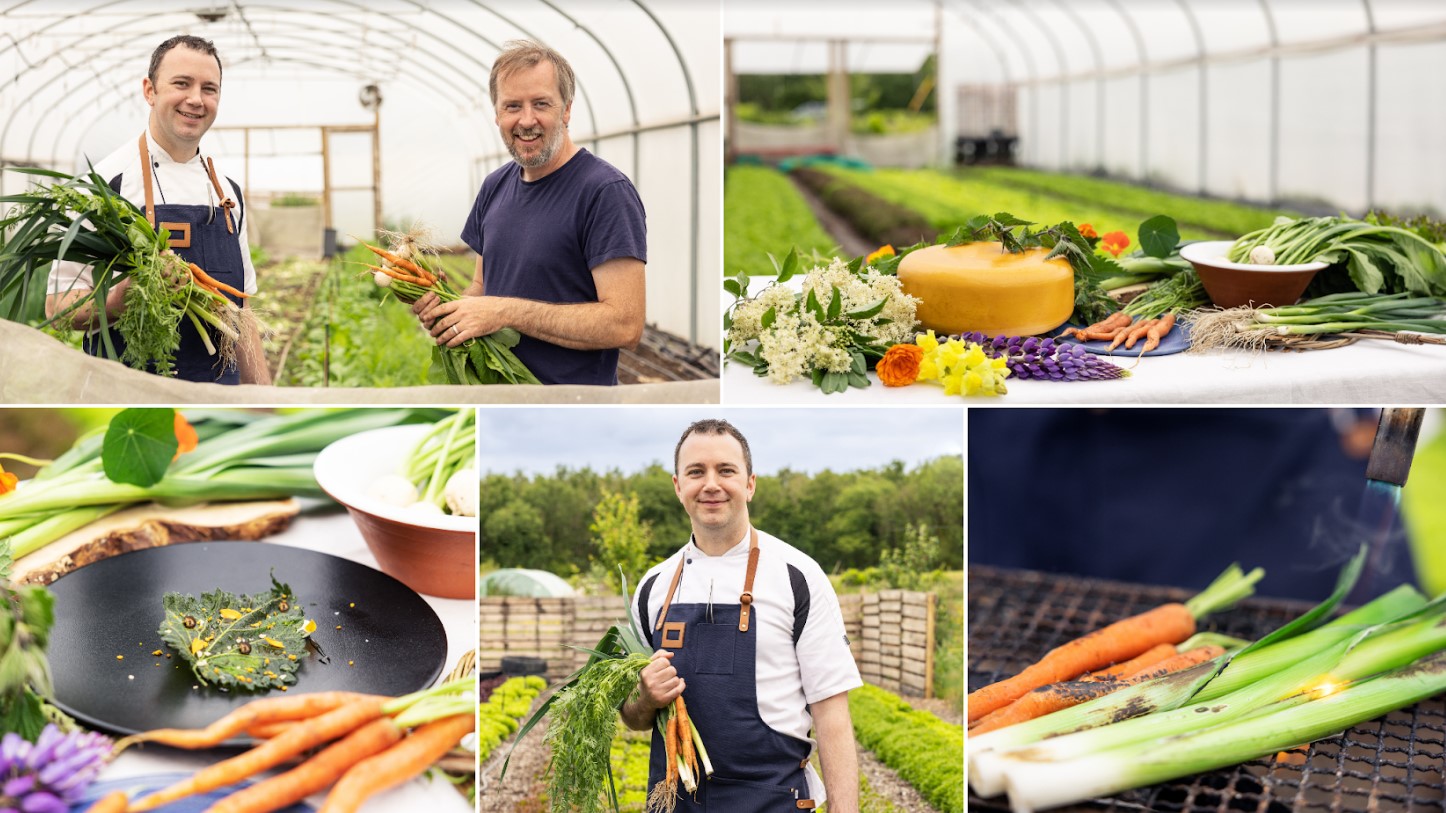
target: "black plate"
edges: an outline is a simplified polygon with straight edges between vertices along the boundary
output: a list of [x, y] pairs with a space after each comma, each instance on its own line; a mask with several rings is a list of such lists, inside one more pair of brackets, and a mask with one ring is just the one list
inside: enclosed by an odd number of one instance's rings
[[88, 726], [125, 734], [165, 727], [201, 728], [256, 697], [279, 696], [279, 692], [229, 692], [200, 683], [180, 656], [153, 656], [152, 651], [172, 652], [159, 638], [163, 594], [173, 591], [195, 595], [220, 588], [237, 594], [269, 591], [271, 573], [290, 586], [318, 627], [312, 636], [330, 659], [325, 665], [310, 651], [290, 692], [354, 691], [397, 696], [429, 686], [443, 670], [448, 646], [441, 620], [419, 595], [392, 577], [358, 563], [309, 550], [267, 543], [209, 542], [160, 547], [123, 554], [79, 568], [52, 583], [56, 617], [48, 646], [57, 706]]

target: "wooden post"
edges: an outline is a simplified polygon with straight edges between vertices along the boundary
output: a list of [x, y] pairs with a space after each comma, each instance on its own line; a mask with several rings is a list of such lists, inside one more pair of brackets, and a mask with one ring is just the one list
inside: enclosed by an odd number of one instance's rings
[[928, 592], [926, 602], [926, 637], [925, 686], [925, 698], [934, 698], [934, 691], [933, 682], [935, 666], [935, 642], [936, 620], [937, 594], [933, 592]]
[[374, 232], [383, 229], [383, 219], [380, 180], [381, 176], [379, 139], [380, 133], [380, 100], [378, 100], [374, 108], [374, 121], [371, 133], [372, 139], [372, 169], [373, 181], [372, 185], [374, 217]]
[[333, 228], [332, 215], [332, 198], [330, 164], [329, 145], [330, 127], [321, 127], [321, 146], [323, 169], [323, 194], [322, 198], [323, 220], [325, 228]]

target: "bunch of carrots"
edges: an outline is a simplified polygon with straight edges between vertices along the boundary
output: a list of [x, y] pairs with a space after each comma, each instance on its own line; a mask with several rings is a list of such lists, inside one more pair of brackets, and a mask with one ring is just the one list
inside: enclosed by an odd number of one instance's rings
[[142, 813], [187, 797], [230, 786], [253, 775], [304, 756], [313, 749], [322, 748], [291, 769], [234, 792], [208, 809], [208, 813], [260, 813], [282, 809], [331, 787], [321, 813], [345, 813], [358, 810], [366, 799], [420, 775], [476, 728], [475, 675], [470, 675], [424, 691], [398, 698], [342, 692], [282, 696], [252, 701], [201, 730], [162, 729], [127, 737], [116, 744], [116, 752], [137, 743], [154, 742], [181, 749], [210, 749], [242, 734], [261, 740], [260, 744], [239, 755], [203, 768], [187, 779], [132, 802], [122, 790], [108, 795], [90, 809], [89, 813]]
[[689, 793], [695, 792], [700, 781], [711, 775], [713, 770], [700, 737], [690, 721], [683, 697], [679, 696], [671, 705], [660, 712], [657, 724], [663, 735], [667, 762], [665, 778], [650, 790], [646, 810], [651, 811], [674, 811], [679, 783]]
[[[520, 341], [520, 335], [510, 327], [491, 334], [473, 338], [456, 347], [439, 346], [433, 350], [434, 365], [450, 384], [537, 384], [541, 383], [510, 349]], [[428, 293], [434, 293], [443, 302], [453, 302], [461, 297], [442, 274], [435, 273], [422, 264], [420, 251], [410, 257], [402, 255], [412, 253], [416, 240], [412, 234], [401, 235], [401, 245], [394, 251], [363, 243], [366, 247], [380, 258], [381, 265], [366, 264], [377, 286], [389, 289], [401, 302], [412, 304]]]
[[1225, 648], [1215, 645], [1195, 646], [1210, 634], [1196, 635], [1196, 621], [1208, 614], [1226, 609], [1253, 592], [1253, 586], [1264, 574], [1259, 568], [1247, 574], [1234, 564], [1202, 592], [1185, 603], [1169, 603], [1116, 622], [1055, 648], [1018, 674], [970, 693], [967, 698], [968, 733], [975, 735], [1017, 724], [1091, 700], [1128, 686], [1195, 666], [1223, 655]]
[[1081, 341], [1110, 341], [1110, 352], [1123, 344], [1126, 350], [1132, 350], [1141, 339], [1146, 340], [1140, 352], [1145, 353], [1157, 348], [1160, 342], [1173, 328], [1176, 319], [1174, 311], [1167, 312], [1158, 318], [1135, 318], [1123, 310], [1112, 314], [1104, 320], [1083, 328], [1068, 328], [1060, 335], [1072, 337]]

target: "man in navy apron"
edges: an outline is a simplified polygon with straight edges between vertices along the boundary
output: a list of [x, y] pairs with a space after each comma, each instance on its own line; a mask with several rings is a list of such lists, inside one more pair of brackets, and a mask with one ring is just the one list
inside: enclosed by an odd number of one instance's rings
[[[637, 730], [654, 729], [649, 782], [650, 790], [665, 777], [665, 749], [653, 723], [658, 711], [682, 695], [690, 718], [706, 746], [714, 771], [692, 794], [679, 787], [678, 810], [714, 813], [773, 813], [811, 809], [828, 800], [831, 813], [855, 813], [858, 809], [858, 767], [846, 692], [863, 684], [850, 652], [836, 595], [820, 566], [793, 546], [750, 527], [748, 507], [756, 486], [746, 439], [726, 420], [704, 420], [689, 426], [675, 450], [675, 490], [691, 520], [693, 534], [687, 546], [644, 575], [631, 606], [634, 624], [656, 653], [640, 675], [639, 696], [621, 709], [623, 722]], [[813, 730], [823, 774], [821, 779], [808, 761], [814, 747]]]
[[[215, 120], [219, 103], [222, 69], [213, 43], [200, 38], [182, 35], [167, 40], [155, 50], [141, 89], [150, 110], [147, 130], [93, 167], [120, 195], [141, 205], [152, 226], [169, 230], [169, 249], [188, 262], [195, 263], [218, 281], [251, 295], [256, 291], [255, 273], [247, 244], [241, 191], [235, 182], [217, 175], [213, 161], [200, 150], [200, 140]], [[241, 338], [236, 365], [225, 367], [189, 322], [182, 320], [180, 345], [174, 363], [178, 379], [225, 384], [271, 384], [255, 325]], [[74, 263], [53, 263], [48, 286], [47, 311], [52, 316], [89, 294], [93, 284], [91, 268]], [[124, 295], [131, 282], [127, 278], [111, 288], [105, 304], [112, 343], [119, 354], [125, 345], [113, 323], [124, 309]], [[97, 331], [98, 317], [88, 303], [72, 315], [75, 328], [89, 331], [83, 344], [88, 352], [99, 355], [105, 343]], [[239, 307], [247, 307], [244, 300], [227, 294]]]

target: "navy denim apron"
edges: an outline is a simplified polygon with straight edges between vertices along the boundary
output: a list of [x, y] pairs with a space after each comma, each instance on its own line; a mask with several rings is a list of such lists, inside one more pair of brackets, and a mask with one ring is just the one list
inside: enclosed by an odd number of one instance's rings
[[[154, 228], [157, 223], [170, 230], [169, 247], [186, 262], [194, 263], [216, 280], [239, 290], [244, 290], [244, 266], [234, 220], [230, 214], [235, 202], [222, 193], [213, 165], [208, 166], [211, 181], [222, 203], [215, 207], [207, 205], [153, 204], [152, 167], [144, 133], [141, 137], [141, 166], [145, 185], [147, 218]], [[219, 355], [211, 355], [189, 319], [184, 317], [178, 326], [181, 338], [174, 362], [176, 377], [181, 380], [226, 384], [240, 384], [239, 373], [235, 365], [221, 369]], [[103, 342], [96, 332], [85, 337], [84, 350], [94, 355], [103, 355]], [[113, 326], [108, 330], [117, 355], [124, 351], [125, 341]], [[220, 346], [219, 333], [203, 322], [213, 345]], [[239, 307], [243, 305], [239, 298], [222, 293]]]
[[[742, 595], [738, 604], [674, 604], [670, 602], [688, 555], [681, 560], [655, 628], [662, 633], [657, 647], [675, 652], [671, 663], [687, 684], [684, 697], [690, 717], [707, 747], [714, 773], [690, 795], [679, 781], [677, 811], [684, 813], [777, 813], [813, 808], [804, 769], [812, 744], [772, 729], [759, 716], [756, 681], [757, 609], [752, 606], [752, 583], [758, 555], [756, 530], [750, 530], [750, 561]], [[666, 755], [662, 736], [654, 726], [650, 759], [649, 789], [664, 778]]]

